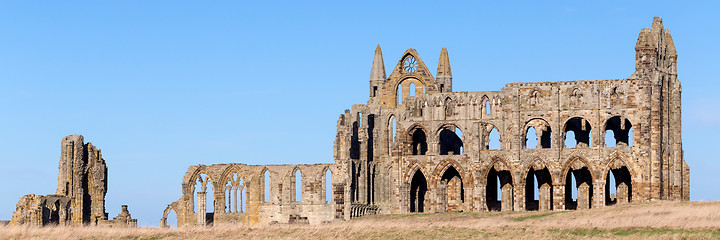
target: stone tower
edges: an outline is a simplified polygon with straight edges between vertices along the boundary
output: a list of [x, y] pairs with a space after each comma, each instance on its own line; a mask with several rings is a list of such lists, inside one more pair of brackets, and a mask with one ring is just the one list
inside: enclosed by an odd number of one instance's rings
[[59, 165], [58, 186], [56, 194], [67, 196], [71, 201], [71, 212], [70, 214], [74, 224], [78, 224], [84, 222], [94, 222], [107, 219], [107, 213], [105, 213], [104, 200], [107, 190], [107, 167], [101, 153], [102, 152], [90, 143], [85, 144], [82, 135], [70, 135], [63, 138], [61, 145], [61, 155]]
[[376, 97], [386, 78], [385, 66], [384, 65], [382, 53], [380, 46], [378, 45], [376, 48], [371, 69], [370, 84], [370, 97], [372, 98]]
[[61, 142], [61, 155], [59, 163], [58, 183], [56, 193], [52, 195], [41, 195], [29, 194], [22, 197], [19, 201], [10, 224], [17, 225], [23, 224], [39, 226], [56, 224], [61, 225], [91, 225], [136, 226], [137, 220], [131, 219], [126, 206], [123, 207], [123, 211], [116, 220], [108, 220], [108, 215], [105, 211], [105, 196], [107, 192], [107, 167], [100, 150], [91, 143], [84, 143], [83, 135], [70, 135], [63, 138]]
[[651, 107], [649, 136], [651, 144], [650, 151], [651, 166], [650, 195], [651, 199], [687, 199], [689, 186], [687, 179], [682, 179], [688, 177], [688, 167], [683, 158], [681, 131], [681, 94], [682, 88], [677, 76], [677, 53], [672, 38], [668, 29], [664, 28], [661, 17], [654, 17], [651, 29], [645, 28], [641, 30], [635, 47], [636, 53], [636, 70], [632, 77], [646, 81], [651, 85], [651, 94], [650, 103]]

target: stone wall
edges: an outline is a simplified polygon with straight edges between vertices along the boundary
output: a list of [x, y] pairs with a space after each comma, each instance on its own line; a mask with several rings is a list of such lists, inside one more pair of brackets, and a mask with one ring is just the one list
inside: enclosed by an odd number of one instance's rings
[[[356, 104], [339, 116], [333, 151], [335, 164], [250, 166], [241, 164], [200, 165], [191, 167], [183, 180], [183, 197], [167, 207], [165, 215], [173, 209], [178, 213], [178, 226], [203, 225], [213, 222], [268, 222], [289, 223], [307, 220], [311, 223], [350, 218], [371, 214], [426, 212], [556, 210], [597, 208], [613, 204], [661, 199], [689, 201], [689, 168], [683, 157], [680, 116], [681, 88], [676, 69], [677, 57], [672, 39], [660, 18], [654, 18], [652, 27], [641, 30], [636, 46], [636, 72], [627, 79], [518, 83], [510, 83], [498, 91], [476, 92], [452, 92], [452, 76], [447, 48], [441, 50], [436, 79], [413, 48], [401, 55], [391, 73], [387, 77], [380, 47], [376, 47], [370, 78], [370, 98], [366, 104]], [[247, 212], [231, 212], [225, 202], [227, 189], [246, 189]], [[324, 183], [317, 179], [319, 169], [332, 169], [333, 204], [322, 202]], [[215, 180], [223, 187], [208, 195], [215, 203], [213, 211], [204, 210], [206, 184]], [[302, 169], [304, 195], [302, 201], [294, 201], [294, 171]], [[269, 201], [264, 201], [262, 176], [266, 171], [273, 179], [269, 190]], [[232, 172], [246, 181], [243, 186], [229, 177]], [[194, 197], [204, 199], [196, 205]]]
[[108, 217], [105, 211], [105, 196], [107, 192], [107, 167], [100, 150], [90, 143], [84, 143], [83, 135], [70, 135], [63, 138], [61, 144], [61, 155], [59, 163], [58, 186], [55, 194], [42, 196], [33, 194], [24, 195], [18, 202], [10, 224], [15, 225], [25, 224], [38, 226], [49, 225], [95, 225], [108, 222]]

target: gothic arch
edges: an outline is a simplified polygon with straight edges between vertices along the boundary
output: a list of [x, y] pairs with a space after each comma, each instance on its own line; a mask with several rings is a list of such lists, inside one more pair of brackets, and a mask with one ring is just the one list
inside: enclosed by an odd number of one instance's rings
[[[178, 212], [174, 205], [175, 203], [172, 204], [168, 205], [164, 211], [161, 220], [161, 227], [165, 228], [168, 227], [169, 227], [167, 221], [168, 216], [172, 210], [173, 211], [174, 211], [179, 223], [179, 217]], [[178, 227], [180, 226], [176, 223], [176, 224]]]
[[450, 159], [444, 159], [437, 164], [432, 173], [429, 180], [436, 183], [440, 181], [444, 173], [451, 167], [455, 168], [459, 173], [463, 183], [466, 186], [472, 186], [474, 177], [472, 173], [465, 171], [461, 164], [454, 160]]
[[548, 121], [543, 118], [539, 117], [533, 117], [526, 121], [522, 130], [522, 133], [525, 139], [522, 144], [523, 148], [527, 148], [526, 144], [528, 140], [528, 132], [531, 127], [535, 129], [536, 133], [537, 141], [537, 148], [551, 148], [552, 142], [552, 128]]
[[564, 178], [567, 176], [567, 171], [572, 168], [573, 169], [585, 167], [589, 170], [590, 174], [596, 173], [595, 172], [595, 168], [587, 159], [583, 154], [577, 151], [571, 154], [569, 158], [568, 157], [562, 165], [561, 172], [561, 177]]
[[409, 170], [404, 173], [403, 180], [406, 183], [410, 183], [412, 180], [413, 175], [414, 177], [415, 172], [420, 171], [424, 173], [428, 173], [429, 172], [425, 169], [418, 163], [414, 161], [407, 166], [409, 166]]
[[491, 157], [491, 164], [485, 165], [485, 168], [480, 172], [482, 173], [481, 180], [481, 184], [485, 183], [488, 174], [492, 168], [494, 168], [498, 171], [509, 171], [510, 174], [513, 179], [517, 179], [514, 175], [515, 170], [513, 166], [508, 163], [505, 159], [499, 156], [495, 156]]

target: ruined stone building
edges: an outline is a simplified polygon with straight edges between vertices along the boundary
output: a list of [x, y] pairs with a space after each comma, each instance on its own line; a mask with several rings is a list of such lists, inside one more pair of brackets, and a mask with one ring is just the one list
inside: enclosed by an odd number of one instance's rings
[[689, 168], [683, 157], [681, 130], [681, 87], [677, 75], [677, 55], [670, 32], [663, 27], [661, 18], [655, 17], [651, 28], [641, 29], [636, 45], [635, 72], [628, 79], [519, 83], [510, 83], [498, 91], [478, 92], [453, 92], [451, 67], [447, 50], [442, 49], [436, 73], [434, 77], [414, 49], [407, 49], [387, 77], [380, 48], [376, 49], [371, 71], [368, 104], [356, 104], [339, 116], [333, 150], [335, 164], [249, 166], [241, 163], [190, 166], [182, 181], [182, 197], [168, 206], [161, 221], [165, 226], [169, 212], [176, 211], [179, 226], [211, 224], [215, 222], [318, 223], [372, 214], [427, 212], [459, 212], [587, 209], [622, 203], [655, 200], [689, 200]]
[[137, 226], [137, 220], [128, 218], [131, 216], [127, 212], [127, 206], [123, 206], [124, 212], [119, 216], [124, 224], [119, 224], [119, 221], [108, 220], [108, 215], [105, 211], [105, 196], [107, 192], [107, 167], [100, 150], [90, 143], [84, 143], [83, 135], [70, 135], [63, 138], [61, 144], [61, 154], [59, 166], [57, 193], [49, 195], [41, 195], [29, 194], [22, 197], [19, 201], [13, 214], [10, 224], [15, 225], [22, 224], [40, 226], [52, 224], [69, 225], [112, 225]]

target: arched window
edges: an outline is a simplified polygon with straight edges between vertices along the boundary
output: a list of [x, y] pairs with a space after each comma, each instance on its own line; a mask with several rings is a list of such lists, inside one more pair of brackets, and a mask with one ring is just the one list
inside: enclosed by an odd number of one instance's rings
[[414, 83], [411, 83], [410, 86], [410, 91], [409, 96], [411, 97], [415, 97], [416, 93], [416, 87]]
[[439, 138], [440, 151], [440, 155], [458, 155], [462, 154], [462, 150], [463, 144], [462, 138], [459, 136], [462, 136], [462, 132], [455, 127], [446, 127], [440, 131]]
[[325, 197], [326, 203], [331, 203], [333, 202], [332, 195], [333, 197], [332, 180], [332, 173], [328, 168], [325, 172]]
[[628, 146], [632, 146], [632, 132], [633, 128], [631, 123], [627, 118], [616, 116], [609, 119], [608, 120], [605, 125], [605, 147]]
[[536, 129], [533, 127], [529, 127], [526, 132], [525, 145], [527, 149], [533, 149], [537, 148], [537, 142]]
[[412, 137], [412, 145], [411, 143], [412, 150], [412, 155], [425, 155], [428, 149], [427, 141], [425, 132], [420, 128], [418, 128], [413, 132]]
[[486, 116], [491, 116], [491, 110], [492, 112], [491, 105], [491, 104], [489, 100], [485, 101], [485, 112]]
[[501, 149], [500, 135], [499, 134], [497, 129], [495, 128], [493, 128], [490, 132], [488, 137], [488, 141], [486, 147], [486, 149], [491, 150], [496, 150]]
[[403, 94], [402, 96], [403, 89], [402, 84], [398, 84], [397, 89], [397, 105], [402, 105], [403, 101], [402, 103]]
[[[566, 148], [574, 148], [572, 147], [583, 148], [591, 147], [591, 133], [592, 129], [589, 122], [583, 118], [579, 117], [574, 117], [567, 121], [565, 125], [565, 142]], [[574, 138], [575, 145], [572, 144]], [[572, 132], [572, 135], [569, 133]]]
[[263, 173], [264, 177], [264, 202], [270, 202], [271, 200], [271, 193], [270, 189], [271, 183], [270, 174], [268, 170], [267, 170]]
[[303, 189], [302, 180], [302, 176], [300, 171], [299, 169], [295, 171], [295, 197], [294, 201], [299, 202], [303, 201], [302, 200], [302, 195]]

